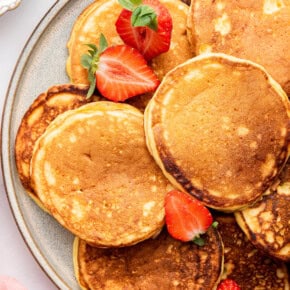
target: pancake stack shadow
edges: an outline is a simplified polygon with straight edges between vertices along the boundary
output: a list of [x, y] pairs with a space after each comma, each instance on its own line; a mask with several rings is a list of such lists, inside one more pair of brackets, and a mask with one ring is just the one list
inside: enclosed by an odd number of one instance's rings
[[[85, 98], [88, 90], [87, 72], [81, 65], [80, 58], [86, 51], [85, 43], [98, 43], [97, 35], [104, 34], [111, 46], [122, 43], [109, 19], [116, 19], [121, 9], [116, 0], [99, 0], [90, 4], [77, 18], [68, 41], [68, 55], [66, 69], [72, 84], [54, 85], [38, 96], [23, 117], [15, 140], [15, 158], [20, 180], [29, 196], [45, 211], [76, 236], [73, 248], [73, 255], [75, 275], [82, 289], [215, 289], [221, 279], [232, 278], [244, 289], [289, 289], [290, 235], [288, 204], [290, 200], [289, 133], [290, 55], [289, 46], [290, 24], [290, 4], [286, 1], [199, 1], [161, 0], [171, 13], [173, 20], [172, 42], [170, 50], [152, 60], [150, 64], [162, 82], [155, 93], [135, 97], [124, 103], [108, 102], [96, 92], [91, 99]], [[208, 207], [219, 224], [217, 229], [211, 228], [205, 235], [205, 246], [200, 247], [190, 242], [186, 243], [175, 240], [168, 234], [164, 222], [164, 196], [173, 187], [192, 195]]]

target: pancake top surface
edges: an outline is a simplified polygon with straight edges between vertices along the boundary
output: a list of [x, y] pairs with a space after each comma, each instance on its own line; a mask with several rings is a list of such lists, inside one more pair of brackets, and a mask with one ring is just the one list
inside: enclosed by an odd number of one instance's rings
[[231, 1], [219, 0], [215, 1], [207, 0], [203, 1], [197, 0], [193, 0], [189, 20], [191, 32], [197, 55], [206, 52], [221, 52], [229, 54], [254, 61], [264, 66], [274, 78], [274, 79], [280, 83], [288, 95], [290, 94], [290, 52], [289, 47], [290, 23], [290, 0], [266, 0], [244, 1], [245, 0]]
[[220, 54], [215, 54], [195, 58], [179, 66], [168, 74], [159, 87], [145, 112], [145, 125], [147, 142], [150, 149], [157, 162], [174, 185], [182, 188], [200, 199], [210, 207], [231, 210], [236, 209], [251, 202], [256, 199], [268, 188], [286, 159], [289, 136], [289, 103], [286, 95], [281, 89], [261, 68], [247, 62]]
[[[117, 0], [101, 0], [94, 2], [85, 9], [76, 21], [71, 33], [68, 43], [69, 57], [67, 61], [67, 71], [73, 83], [88, 83], [87, 72], [81, 65], [81, 55], [87, 52], [88, 48], [85, 44], [90, 43], [98, 44], [100, 34], [103, 33], [108, 41], [109, 45], [114, 45], [123, 43], [116, 31], [115, 27], [115, 23], [122, 9]], [[189, 7], [185, 4], [178, 0], [160, 0], [167, 8], [172, 16], [173, 26], [171, 44], [169, 51], [160, 55], [153, 59], [151, 64], [158, 77], [161, 79], [169, 70], [193, 56], [186, 34], [186, 24]]]
[[290, 213], [289, 209], [290, 201], [290, 162], [288, 162], [279, 176], [280, 183], [276, 189], [269, 190], [269, 193], [253, 205], [236, 214], [237, 219], [241, 227], [255, 245], [270, 255], [281, 260], [290, 261]]
[[63, 225], [79, 237], [93, 244], [101, 246], [121, 246], [132, 244], [151, 236], [162, 227], [164, 220], [164, 196], [171, 187], [146, 149], [143, 127], [143, 114], [133, 107], [128, 105], [109, 102], [95, 102], [63, 114], [54, 120], [43, 135], [38, 139], [32, 159], [32, 172], [31, 176], [33, 187], [40, 199], [51, 214]]
[[224, 245], [224, 272], [223, 279], [228, 278], [235, 280], [242, 289], [289, 289], [287, 269], [284, 263], [273, 260], [259, 250], [248, 240], [246, 236], [241, 230], [237, 224], [234, 217], [231, 215], [222, 215], [218, 214], [216, 218], [219, 224], [218, 229], [221, 235]]
[[87, 86], [63, 84], [51, 87], [44, 93], [40, 94], [30, 107], [29, 107], [22, 120], [18, 130], [15, 145], [15, 155], [17, 168], [21, 182], [26, 190], [33, 194], [33, 191], [30, 184], [30, 163], [35, 142], [43, 133], [46, 129], [49, 123], [59, 115], [65, 111], [79, 107], [89, 101], [86, 98], [87, 90]]
[[74, 258], [77, 259], [76, 274], [79, 278], [80, 283], [87, 289], [148, 289], [212, 289], [218, 281], [222, 267], [222, 260], [223, 252], [221, 240], [216, 230], [210, 230], [206, 238], [206, 243], [204, 247], [200, 247], [192, 243], [183, 243], [173, 239], [164, 230], [157, 238], [147, 240], [134, 246], [117, 249], [100, 249], [92, 247], [80, 240], [78, 248]]

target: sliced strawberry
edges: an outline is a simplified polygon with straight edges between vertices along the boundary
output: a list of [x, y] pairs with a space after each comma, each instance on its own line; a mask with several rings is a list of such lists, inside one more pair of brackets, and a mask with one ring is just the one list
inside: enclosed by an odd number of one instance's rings
[[126, 44], [139, 50], [146, 60], [150, 60], [160, 54], [169, 50], [172, 30], [172, 19], [168, 9], [157, 0], [143, 0], [141, 4], [137, 5], [127, 6], [121, 12], [116, 22], [116, 29], [121, 38]]
[[234, 280], [230, 279], [224, 279], [226, 280], [222, 280], [218, 286], [217, 290], [240, 290], [241, 288], [239, 286]]
[[152, 70], [148, 65], [140, 53], [135, 49], [126, 45], [120, 45], [118, 46], [110, 47], [101, 54], [98, 69], [96, 72], [97, 87], [101, 94], [107, 98], [114, 101], [123, 101], [131, 97], [155, 90], [159, 84], [159, 80], [158, 79]]
[[100, 50], [94, 45], [88, 45], [90, 49], [87, 54], [82, 56], [82, 64], [88, 71], [88, 78], [91, 84], [88, 94], [89, 98], [93, 93], [96, 85], [100, 93], [106, 98], [113, 101], [123, 101], [131, 97], [145, 93], [154, 91], [158, 86], [160, 82], [141, 54], [135, 49], [127, 45], [121, 45], [108, 47], [104, 36], [101, 36], [100, 41]]
[[213, 221], [212, 216], [210, 212], [203, 204], [193, 197], [183, 192], [176, 190], [168, 192], [165, 198], [165, 218], [168, 231], [170, 235], [176, 239], [183, 241], [195, 241], [197, 238], [200, 243], [199, 237], [200, 235], [205, 233], [211, 225]]

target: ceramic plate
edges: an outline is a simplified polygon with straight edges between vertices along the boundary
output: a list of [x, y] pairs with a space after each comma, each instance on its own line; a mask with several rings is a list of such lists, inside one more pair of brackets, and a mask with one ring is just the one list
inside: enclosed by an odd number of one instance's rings
[[14, 142], [18, 127], [24, 114], [33, 101], [39, 94], [55, 84], [61, 84], [69, 82], [65, 69], [65, 62], [68, 55], [66, 45], [74, 22], [83, 9], [92, 1], [85, 0], [79, 1], [59, 0], [48, 12], [37, 27], [30, 38], [21, 55], [9, 86], [2, 123], [2, 156], [3, 176], [10, 204], [20, 230], [31, 251], [44, 270], [60, 289], [80, 289], [74, 276], [72, 258], [72, 245], [74, 237], [62, 227], [51, 217], [40, 209], [26, 194], [18, 178], [14, 157]]

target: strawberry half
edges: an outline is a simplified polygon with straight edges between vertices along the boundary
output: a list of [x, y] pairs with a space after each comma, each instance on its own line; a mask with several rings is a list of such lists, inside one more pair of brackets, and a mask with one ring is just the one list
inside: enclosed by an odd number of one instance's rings
[[218, 286], [217, 290], [240, 290], [241, 288], [239, 286], [234, 280], [230, 279], [224, 279], [226, 280], [222, 280]]
[[165, 198], [165, 219], [168, 231], [170, 235], [176, 239], [186, 242], [189, 241], [194, 241], [199, 245], [203, 245], [204, 243], [200, 236], [200, 235], [205, 233], [212, 224], [213, 220], [212, 216], [210, 212], [203, 204], [193, 197], [183, 192], [176, 190], [168, 192]]
[[103, 35], [101, 35], [99, 49], [94, 45], [88, 45], [90, 48], [89, 53], [82, 56], [82, 64], [88, 71], [88, 78], [91, 85], [87, 97], [90, 97], [93, 93], [96, 86], [102, 96], [113, 101], [123, 101], [134, 96], [153, 91], [157, 88], [160, 82], [141, 54], [135, 49], [127, 45], [122, 45], [107, 47], [107, 43]]
[[116, 22], [116, 30], [121, 38], [126, 44], [139, 50], [146, 60], [150, 60], [160, 54], [169, 50], [172, 30], [172, 19], [168, 9], [157, 0], [119, 0], [120, 4], [125, 8], [121, 12]]

